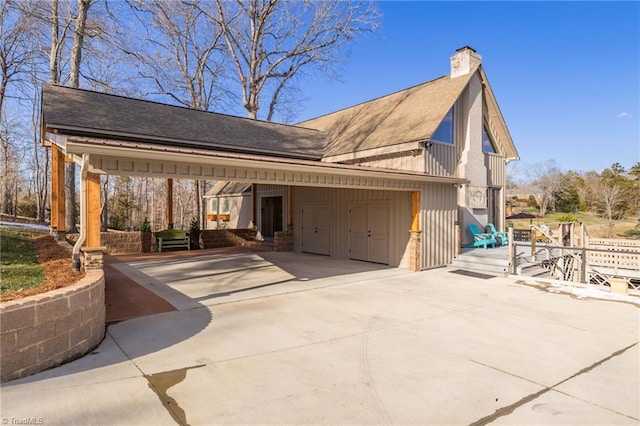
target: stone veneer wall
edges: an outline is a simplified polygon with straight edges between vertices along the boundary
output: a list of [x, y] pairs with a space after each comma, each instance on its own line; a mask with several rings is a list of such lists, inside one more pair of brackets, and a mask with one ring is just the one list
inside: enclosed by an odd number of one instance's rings
[[293, 231], [289, 230], [288, 231], [276, 232], [274, 234], [274, 241], [275, 251], [293, 251], [293, 241], [294, 243]]
[[249, 229], [222, 229], [220, 230], [201, 230], [200, 237], [204, 248], [212, 248], [236, 246], [243, 246], [255, 239], [257, 231]]
[[30, 375], [56, 366], [84, 355], [98, 345], [103, 339], [105, 332], [104, 273], [100, 270], [87, 272], [85, 278], [72, 285], [40, 294], [12, 301], [0, 302], [0, 382], [6, 381]]
[[420, 271], [421, 267], [421, 250], [420, 252], [421, 244], [421, 231], [410, 231], [409, 252], [409, 270], [413, 272]]

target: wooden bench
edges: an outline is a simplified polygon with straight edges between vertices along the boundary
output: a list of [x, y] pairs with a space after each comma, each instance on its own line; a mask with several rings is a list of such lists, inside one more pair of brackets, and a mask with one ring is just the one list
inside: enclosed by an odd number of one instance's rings
[[162, 252], [164, 248], [182, 248], [186, 247], [190, 251], [190, 238], [187, 234], [186, 231], [173, 229], [167, 229], [155, 233], [158, 248], [158, 252]]

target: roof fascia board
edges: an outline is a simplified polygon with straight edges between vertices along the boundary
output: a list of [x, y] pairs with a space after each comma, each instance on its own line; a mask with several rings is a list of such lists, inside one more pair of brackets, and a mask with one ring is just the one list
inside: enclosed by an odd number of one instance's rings
[[176, 150], [166, 149], [158, 151], [140, 147], [115, 147], [104, 144], [100, 145], [67, 140], [67, 151], [74, 153], [86, 153], [105, 157], [130, 159], [142, 159], [178, 162], [205, 165], [220, 165], [232, 167], [252, 167], [271, 171], [300, 172], [303, 165], [305, 172], [364, 178], [381, 178], [406, 181], [460, 184], [468, 182], [464, 179], [426, 175], [421, 173], [381, 169], [377, 169], [331, 163], [315, 162], [304, 160], [295, 160], [272, 157], [245, 156], [214, 152], [180, 152]]
[[214, 149], [227, 150], [231, 152], [236, 152], [274, 154], [289, 157], [317, 160], [321, 159], [321, 154], [315, 155], [296, 153], [255, 148], [249, 148], [213, 143], [208, 143], [170, 138], [160, 138], [153, 136], [138, 134], [133, 135], [125, 132], [109, 131], [108, 132], [97, 129], [83, 128], [79, 127], [59, 125], [47, 123], [46, 127], [48, 131], [47, 134], [53, 134], [59, 131], [63, 131], [74, 133], [70, 136], [89, 137], [100, 137], [113, 139], [115, 137], [130, 141], [143, 141], [153, 143], [163, 142], [172, 143], [181, 146], [196, 146], [207, 149]]
[[501, 141], [506, 152], [504, 153], [507, 160], [519, 160], [520, 158], [512, 138], [506, 125], [505, 121], [491, 87], [483, 68], [480, 65], [478, 71], [483, 82], [483, 86], [488, 109], [487, 113], [490, 119], [495, 118], [498, 132], [504, 137], [505, 141]]

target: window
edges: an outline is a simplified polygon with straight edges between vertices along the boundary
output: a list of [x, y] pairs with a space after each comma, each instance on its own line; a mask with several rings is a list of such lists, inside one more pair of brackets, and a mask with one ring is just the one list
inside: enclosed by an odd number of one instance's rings
[[432, 140], [445, 143], [452, 144], [454, 143], [454, 111], [452, 107], [431, 137]]
[[496, 153], [496, 150], [487, 130], [486, 127], [483, 127], [482, 142], [482, 151], [485, 153]]
[[228, 197], [225, 197], [222, 201], [222, 208], [221, 213], [227, 214], [230, 213], [230, 201]]
[[211, 212], [215, 214], [216, 212], [217, 214], [218, 204], [218, 199], [216, 198], [212, 198], [211, 201]]

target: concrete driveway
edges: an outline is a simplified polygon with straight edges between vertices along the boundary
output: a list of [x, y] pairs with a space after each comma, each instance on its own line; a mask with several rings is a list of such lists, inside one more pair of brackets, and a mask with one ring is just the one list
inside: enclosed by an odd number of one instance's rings
[[416, 273], [364, 263], [293, 253], [252, 253], [229, 256], [208, 256], [118, 264], [121, 270], [177, 307], [177, 311], [128, 320], [109, 327], [105, 340], [93, 353], [74, 362], [40, 374], [4, 384], [1, 389], [1, 416], [4, 424], [16, 424], [30, 418], [42, 424], [150, 424], [430, 424], [533, 424], [537, 425], [638, 424], [640, 416], [639, 309], [629, 304], [594, 300], [578, 300], [568, 296], [543, 292], [506, 278], [479, 279], [438, 270]]

